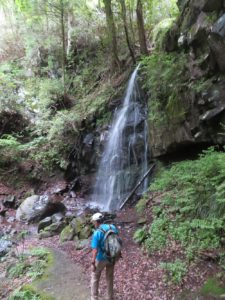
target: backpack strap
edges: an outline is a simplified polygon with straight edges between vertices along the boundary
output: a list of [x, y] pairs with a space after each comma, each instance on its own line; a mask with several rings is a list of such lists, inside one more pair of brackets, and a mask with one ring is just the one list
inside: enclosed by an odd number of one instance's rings
[[102, 228], [100, 227], [96, 230], [102, 232], [105, 236], [106, 232], [103, 228]]

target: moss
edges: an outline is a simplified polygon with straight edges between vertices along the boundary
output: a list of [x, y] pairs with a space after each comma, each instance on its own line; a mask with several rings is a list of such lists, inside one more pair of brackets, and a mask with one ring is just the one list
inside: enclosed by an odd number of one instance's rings
[[221, 295], [225, 294], [225, 287], [220, 287], [218, 281], [214, 278], [209, 278], [204, 286], [202, 287], [201, 294], [205, 295], [209, 295], [210, 294], [215, 297], [217, 297]]
[[174, 124], [179, 123], [185, 120], [185, 110], [182, 103], [180, 98], [174, 93], [169, 97], [168, 103], [166, 109], [166, 113], [167, 119], [169, 124]]
[[[29, 284], [22, 286], [21, 290], [24, 291], [29, 291], [39, 295], [42, 300], [55, 300], [55, 298], [46, 294], [44, 291], [38, 291], [35, 287], [33, 283], [32, 283], [30, 284]], [[45, 273], [53, 264], [55, 264], [53, 257], [53, 255], [50, 249], [46, 248], [44, 248], [48, 253], [48, 254], [46, 258], [47, 265], [45, 269]], [[38, 280], [34, 281], [35, 285], [37, 282], [41, 282], [45, 280], [49, 277], [48, 275], [44, 275]], [[31, 249], [38, 249], [36, 248], [28, 248]]]
[[69, 225], [65, 227], [61, 233], [60, 238], [60, 242], [62, 243], [66, 241], [70, 241], [73, 240], [74, 235], [75, 233], [74, 234], [74, 229], [70, 226], [72, 225]]

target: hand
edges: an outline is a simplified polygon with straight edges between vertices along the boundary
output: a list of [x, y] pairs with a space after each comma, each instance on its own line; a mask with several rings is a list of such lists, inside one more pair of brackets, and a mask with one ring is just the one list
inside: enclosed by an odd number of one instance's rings
[[95, 272], [96, 266], [92, 264], [91, 267], [91, 271], [94, 272]]

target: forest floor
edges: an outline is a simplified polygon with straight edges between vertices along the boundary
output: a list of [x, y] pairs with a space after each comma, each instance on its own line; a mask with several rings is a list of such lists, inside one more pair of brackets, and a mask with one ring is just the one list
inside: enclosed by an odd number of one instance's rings
[[[115, 265], [114, 284], [115, 300], [128, 300], [151, 299], [158, 300], [171, 299], [175, 300], [182, 299], [199, 299], [221, 299], [211, 295], [202, 295], [200, 291], [206, 282], [208, 278], [217, 278], [218, 285], [224, 285], [225, 279], [225, 272], [217, 263], [206, 256], [200, 257], [193, 266], [189, 265], [187, 274], [183, 277], [183, 281], [181, 285], [175, 284], [170, 285], [168, 282], [164, 282], [163, 277], [168, 274], [165, 269], [159, 268], [159, 264], [163, 262], [174, 262], [178, 257], [182, 262], [184, 259], [181, 246], [173, 243], [167, 248], [149, 255], [143, 252], [139, 244], [134, 241], [133, 236], [137, 229], [144, 227], [138, 224], [140, 217], [145, 218], [147, 227], [152, 223], [152, 206], [149, 206], [145, 212], [141, 215], [137, 215], [136, 207], [128, 207], [124, 210], [117, 213], [117, 217], [113, 222], [118, 228], [123, 245], [122, 259]], [[40, 246], [59, 249], [64, 252], [71, 261], [82, 267], [83, 271], [87, 276], [87, 285], [90, 289], [90, 277], [91, 248], [86, 248], [79, 251], [75, 249], [75, 244], [73, 241], [60, 244], [59, 235], [41, 240], [34, 238], [25, 241], [25, 248], [34, 247], [40, 247]], [[99, 291], [101, 296], [105, 298], [106, 292], [106, 286], [105, 273], [104, 271], [100, 282]], [[222, 278], [218, 279], [218, 274], [222, 274]], [[22, 248], [21, 244], [18, 248]]]

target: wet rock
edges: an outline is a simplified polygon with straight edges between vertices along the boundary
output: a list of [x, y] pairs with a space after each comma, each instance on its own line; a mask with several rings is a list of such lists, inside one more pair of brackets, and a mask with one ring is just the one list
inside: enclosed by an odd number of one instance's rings
[[224, 37], [225, 37], [225, 14], [223, 14], [214, 24], [212, 28], [212, 32], [216, 33]]
[[54, 203], [50, 197], [46, 195], [44, 196], [40, 196], [36, 195], [28, 198], [21, 204], [17, 211], [16, 215], [16, 219], [17, 221], [28, 222], [38, 222], [42, 219], [48, 216], [52, 215], [52, 213], [60, 212], [64, 210], [65, 206], [61, 203], [57, 203], [59, 202]]
[[44, 229], [44, 231], [39, 233], [38, 236], [39, 239], [50, 237], [56, 235], [62, 231], [66, 225], [64, 222], [55, 222], [57, 223], [53, 223], [49, 226]]
[[84, 138], [83, 142], [83, 146], [82, 155], [84, 158], [85, 162], [86, 162], [90, 163], [91, 159], [94, 154], [94, 136], [91, 132], [91, 134], [89, 134]]
[[100, 139], [100, 143], [101, 145], [105, 145], [108, 140], [109, 134], [109, 132], [107, 131], [105, 131], [101, 133]]
[[102, 212], [103, 216], [104, 214], [105, 219], [114, 219], [118, 216], [114, 213]]
[[66, 224], [63, 222], [59, 222], [61, 221], [53, 223], [52, 224], [44, 229], [44, 231], [49, 231], [55, 234], [60, 233], [62, 231]]
[[208, 38], [208, 42], [210, 47], [219, 66], [221, 71], [225, 71], [225, 38], [216, 33], [211, 33]]
[[66, 241], [70, 241], [74, 239], [73, 238], [75, 234], [74, 230], [71, 225], [69, 225], [65, 227], [61, 233], [60, 238], [60, 242], [62, 243]]
[[11, 223], [15, 221], [15, 218], [13, 217], [9, 217], [7, 220], [7, 222]]
[[46, 218], [40, 221], [38, 227], [38, 232], [39, 234], [40, 230], [42, 230], [47, 227], [51, 225], [52, 223], [52, 218], [50, 217], [46, 217]]
[[4, 241], [0, 243], [0, 257], [2, 257], [6, 255], [6, 253], [7, 253], [11, 250], [12, 244], [12, 243], [8, 241]]
[[207, 111], [204, 115], [200, 116], [200, 120], [207, 121], [218, 115], [220, 113], [225, 109], [225, 105], [220, 107]]
[[87, 239], [92, 233], [92, 231], [91, 226], [87, 225], [81, 230], [81, 232], [79, 234], [79, 238], [82, 239]]
[[53, 215], [52, 218], [52, 223], [54, 223], [62, 221], [64, 217], [62, 213], [57, 213]]
[[203, 0], [199, 1], [201, 6], [201, 10], [205, 12], [213, 12], [217, 10], [222, 7], [223, 3], [223, 0]]
[[5, 207], [9, 208], [14, 206], [15, 198], [15, 196], [13, 195], [8, 195], [6, 199], [3, 204], [4, 204]]
[[65, 182], [61, 182], [59, 183], [55, 186], [54, 187], [52, 190], [51, 195], [56, 194], [60, 194], [62, 195], [68, 191], [68, 188], [66, 183]]
[[76, 248], [77, 250], [81, 250], [87, 247], [90, 247], [91, 243], [92, 242], [88, 239], [84, 239], [86, 240], [80, 241], [76, 244]]
[[70, 211], [68, 211], [67, 213], [66, 211], [65, 218], [71, 218], [75, 217], [75, 213], [74, 213]]
[[71, 198], [76, 198], [76, 195], [74, 191], [72, 191], [69, 193], [70, 197]]

